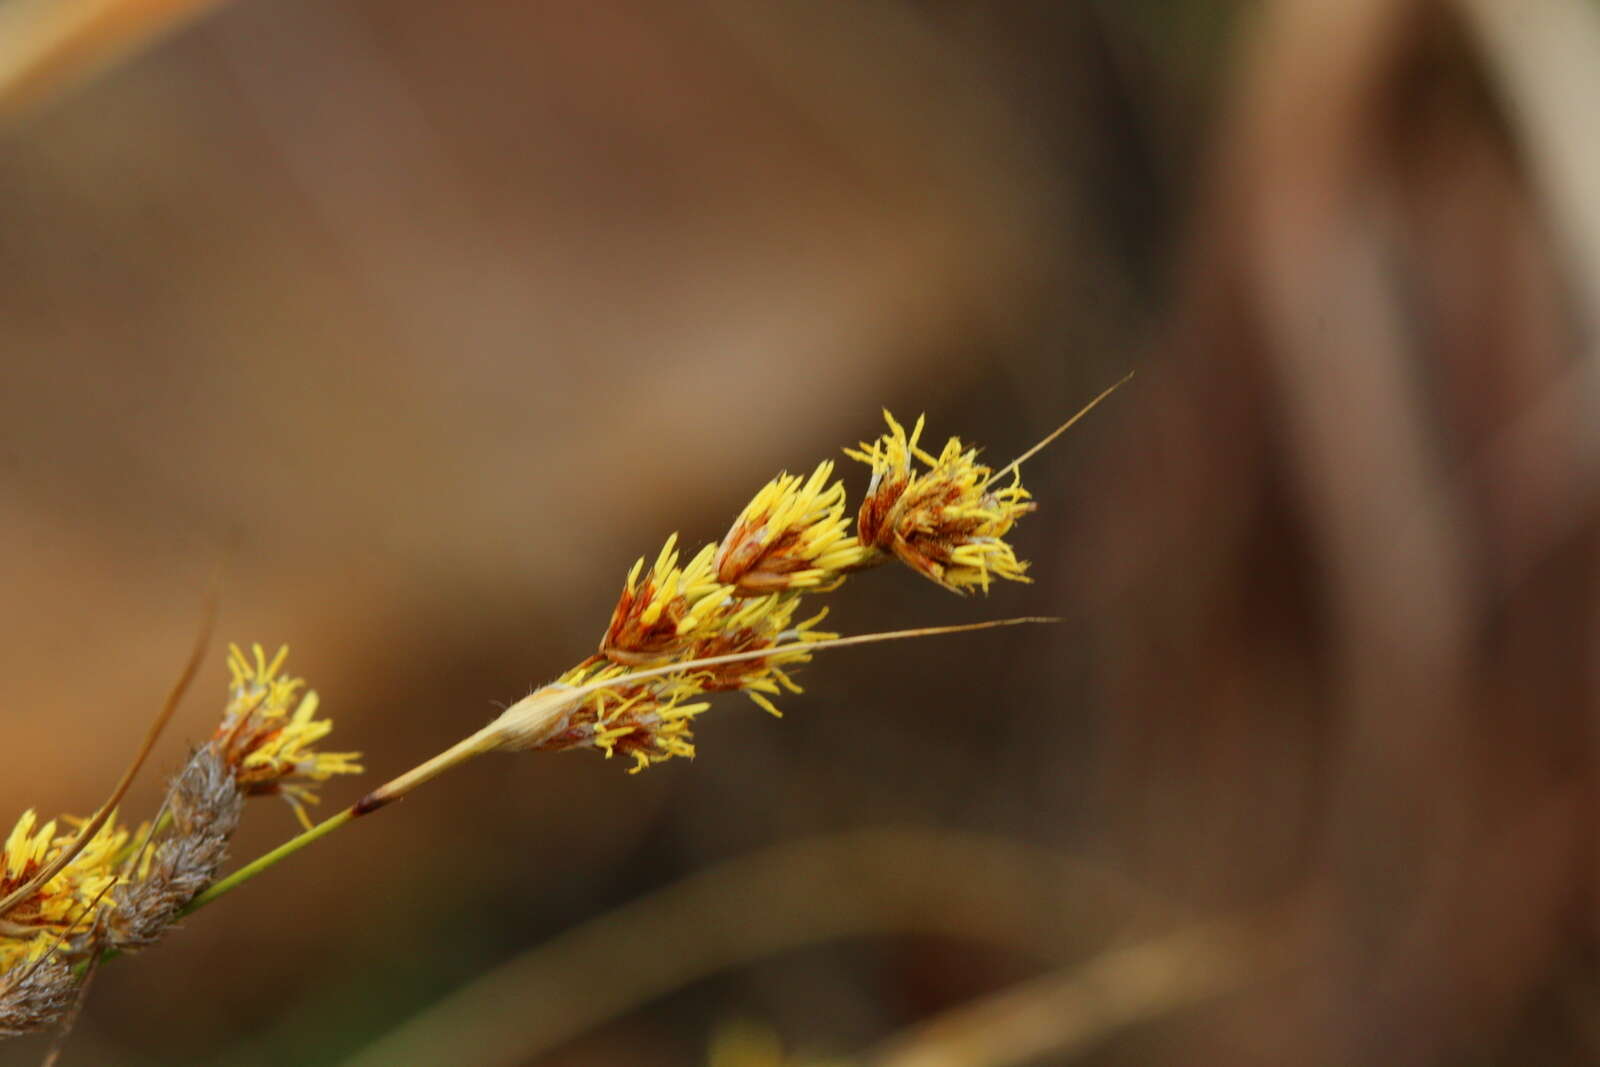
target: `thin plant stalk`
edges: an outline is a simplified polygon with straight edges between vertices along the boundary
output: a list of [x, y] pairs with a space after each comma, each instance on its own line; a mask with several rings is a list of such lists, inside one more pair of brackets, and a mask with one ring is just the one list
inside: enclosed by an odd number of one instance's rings
[[304, 831], [207, 888], [180, 911], [179, 915], [188, 915], [266, 870], [291, 855], [356, 818], [361, 812], [353, 805]]
[[916, 637], [944, 635], [1018, 625], [1059, 621], [1050, 617], [1019, 617], [974, 623], [890, 631], [805, 642], [791, 642], [767, 648], [668, 664], [577, 687], [541, 689], [512, 705], [496, 721], [377, 788], [351, 806], [294, 837], [207, 888], [182, 909], [180, 915], [188, 915], [247, 882], [303, 848], [361, 816], [377, 811], [454, 767], [500, 747], [508, 734], [521, 738], [549, 731], [558, 725], [564, 711], [594, 692], [662, 675], [772, 656], [796, 647], [809, 652]]

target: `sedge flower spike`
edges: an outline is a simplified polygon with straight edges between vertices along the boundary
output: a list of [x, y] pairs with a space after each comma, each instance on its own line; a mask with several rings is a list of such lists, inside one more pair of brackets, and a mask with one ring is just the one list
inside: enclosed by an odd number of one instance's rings
[[305, 681], [280, 673], [289, 651], [283, 646], [269, 661], [258, 643], [249, 658], [237, 645], [230, 645], [228, 664], [231, 676], [228, 705], [213, 740], [242, 792], [247, 795], [282, 795], [306, 829], [311, 826], [304, 806], [319, 802], [315, 791], [307, 782], [323, 782], [337, 774], [360, 773], [359, 752], [317, 752], [311, 747], [332, 731], [331, 721], [315, 718], [320, 700], [314, 691], [301, 692]]
[[845, 513], [845, 488], [841, 481], [831, 480], [834, 464], [824, 460], [808, 479], [783, 473], [763, 487], [739, 515], [712, 558], [718, 581], [733, 587], [737, 597], [792, 590], [828, 592], [842, 582], [847, 572], [861, 564], [869, 555], [849, 530], [850, 522]]
[[[71, 862], [0, 916], [0, 975], [20, 965], [31, 964], [47, 951], [95, 927], [101, 915], [116, 906], [108, 892], [118, 879], [118, 859], [128, 840], [128, 831], [116, 826], [113, 817], [93, 836]], [[20, 817], [0, 852], [0, 895], [22, 886], [76, 838], [72, 833], [58, 834], [56, 820], [39, 825], [36, 813], [30, 809]]]
[[[987, 592], [993, 578], [1027, 582], [1026, 565], [1004, 539], [1019, 518], [1035, 509], [1015, 464], [1008, 468], [1011, 480], [1002, 486], [995, 471], [978, 461], [978, 449], [965, 447], [959, 438], [951, 437], [936, 457], [918, 445], [925, 421], [920, 416], [910, 433], [885, 410], [889, 430], [877, 440], [845, 453], [872, 468], [868, 491], [858, 512], [857, 533], [864, 546], [891, 554], [923, 576], [960, 595], [976, 587]], [[918, 460], [929, 469], [918, 472]]]
[[677, 534], [670, 536], [648, 573], [643, 573], [644, 560], [641, 556], [630, 571], [600, 646], [601, 655], [615, 662], [642, 665], [670, 661], [686, 648], [696, 630], [726, 602], [731, 590], [717, 581], [711, 565], [715, 547], [707, 545], [680, 568], [678, 564]]
[[[593, 660], [567, 672], [545, 690], [551, 691], [600, 685], [568, 707], [558, 728], [531, 747], [548, 752], [591, 747], [610, 757], [620, 752], [634, 760], [633, 773], [673, 757], [694, 757], [690, 723], [695, 716], [711, 707], [708, 702], [692, 700], [701, 691], [687, 679], [629, 681], [627, 667]], [[616, 686], [601, 684], [618, 678]]]

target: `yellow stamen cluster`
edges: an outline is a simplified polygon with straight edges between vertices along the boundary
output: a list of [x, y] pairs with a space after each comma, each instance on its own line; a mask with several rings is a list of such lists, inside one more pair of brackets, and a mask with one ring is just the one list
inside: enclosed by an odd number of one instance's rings
[[798, 596], [772, 596], [744, 602], [723, 618], [722, 628], [694, 643], [691, 659], [700, 660], [772, 648], [774, 654], [736, 662], [693, 667], [683, 676], [699, 693], [742, 691], [754, 702], [775, 717], [781, 717], [782, 713], [769, 698], [785, 691], [798, 694], [804, 690], [784, 671], [785, 666], [795, 667], [811, 660], [805, 644], [838, 636], [815, 628], [827, 615], [826, 608], [797, 624], [792, 621], [800, 602]]
[[[873, 469], [868, 491], [858, 513], [858, 538], [868, 548], [889, 552], [922, 575], [961, 595], [975, 587], [987, 592], [993, 578], [1027, 582], [1026, 566], [1003, 539], [1019, 518], [1035, 509], [1014, 465], [1009, 484], [996, 487], [997, 473], [977, 461], [978, 450], [964, 447], [958, 437], [950, 438], [937, 458], [918, 446], [924, 422], [920, 416], [910, 434], [885, 410], [889, 431], [877, 440], [846, 452]], [[920, 461], [930, 469], [917, 473], [913, 461]]]
[[[0, 974], [27, 964], [78, 933], [92, 929], [103, 912], [116, 906], [109, 891], [117, 879], [119, 859], [128, 841], [128, 832], [116, 826], [114, 816], [62, 870], [0, 916]], [[36, 813], [30, 809], [21, 816], [5, 843], [0, 862], [0, 898], [23, 886], [74, 840], [74, 833], [58, 834], [56, 820], [39, 827]]]
[[784, 472], [763, 487], [741, 513], [718, 548], [713, 560], [718, 581], [733, 587], [735, 596], [748, 596], [799, 589], [825, 593], [842, 582], [847, 571], [862, 564], [868, 555], [849, 530], [850, 523], [845, 514], [845, 490], [841, 481], [830, 482], [834, 463], [824, 460], [807, 480]]
[[316, 752], [312, 746], [332, 731], [330, 720], [314, 718], [320, 702], [314, 690], [301, 693], [304, 681], [281, 674], [289, 650], [282, 646], [269, 661], [258, 643], [249, 658], [237, 645], [230, 645], [228, 664], [231, 676], [229, 703], [213, 739], [243, 792], [250, 795], [281, 794], [307, 829], [311, 824], [304, 805], [318, 803], [316, 792], [304, 782], [324, 782], [334, 775], [361, 772], [357, 752]]
[[[953, 437], [938, 458], [918, 448], [922, 419], [910, 436], [889, 416], [890, 433], [847, 454], [872, 466], [872, 481], [852, 535], [844, 487], [826, 461], [806, 477], [782, 473], [760, 489], [717, 545], [706, 545], [682, 564], [676, 534], [669, 538], [648, 571], [642, 557], [630, 571], [597, 653], [541, 692], [556, 698], [559, 690], [590, 687], [562, 709], [556, 728], [532, 741], [521, 728], [507, 728], [508, 745], [556, 750], [584, 747], [630, 754], [637, 770], [673, 757], [694, 755], [691, 720], [708, 706], [697, 696], [739, 690], [777, 716], [771, 696], [801, 690], [786, 671], [810, 660], [809, 643], [835, 636], [816, 630], [826, 611], [795, 623], [801, 598], [834, 590], [853, 572], [895, 557], [954, 592], [988, 585], [992, 576], [1025, 581], [1024, 566], [1003, 538], [1017, 518], [1033, 508], [1019, 483], [994, 489], [992, 472]], [[772, 649], [772, 653], [735, 662], [703, 664], [700, 660]], [[684, 668], [637, 679], [628, 669], [670, 667], [682, 663]], [[932, 468], [921, 474], [912, 469], [916, 459]]]
[[[697, 690], [688, 684], [666, 684], [653, 680], [643, 683], [625, 683], [595, 691], [570, 713], [560, 730], [538, 747], [550, 750], [589, 747], [603, 751], [608, 758], [620, 751], [635, 760], [634, 772], [674, 756], [694, 756], [690, 723], [694, 716], [710, 707], [708, 701], [691, 702]], [[564, 673], [553, 687], [571, 688], [625, 676], [629, 669], [597, 658]]]
[[727, 590], [716, 579], [712, 568], [713, 546], [706, 546], [682, 567], [678, 566], [677, 534], [670, 536], [649, 572], [641, 578], [645, 560], [641, 557], [632, 567], [600, 648], [601, 654], [615, 662], [642, 665], [666, 662], [677, 657], [692, 640], [692, 634], [727, 597]]
[[[621, 656], [599, 654], [565, 673], [550, 688], [576, 688], [619, 679], [617, 686], [601, 685], [566, 712], [560, 728], [536, 746], [547, 751], [584, 747], [601, 749], [608, 757], [619, 750], [635, 759], [634, 772], [676, 756], [693, 757], [691, 720], [710, 705], [694, 698], [708, 693], [740, 691], [774, 716], [782, 716], [770, 697], [784, 691], [802, 691], [785, 670], [809, 661], [806, 643], [835, 636], [815, 629], [827, 612], [823, 611], [797, 624], [793, 620], [799, 597], [791, 592], [738, 600], [724, 586], [721, 599], [705, 615], [708, 624], [686, 631], [678, 655], [668, 662], [684, 662], [684, 669], [633, 682], [629, 669], [642, 660], [626, 649]], [[705, 658], [774, 648], [773, 654], [730, 663], [700, 664]]]

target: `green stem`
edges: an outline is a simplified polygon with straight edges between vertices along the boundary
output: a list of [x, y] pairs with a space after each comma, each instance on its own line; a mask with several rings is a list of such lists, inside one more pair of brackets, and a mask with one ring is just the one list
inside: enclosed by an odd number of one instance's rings
[[492, 748], [492, 730], [485, 728], [378, 788], [353, 805], [294, 837], [205, 889], [178, 912], [179, 918], [191, 914], [303, 848], [358, 817], [375, 811], [404, 796], [413, 789], [453, 767]]
[[360, 812], [353, 806], [338, 813], [254, 860], [225, 878], [211, 885], [192, 900], [179, 912], [179, 916], [186, 916], [225, 894], [289, 856], [355, 818]]

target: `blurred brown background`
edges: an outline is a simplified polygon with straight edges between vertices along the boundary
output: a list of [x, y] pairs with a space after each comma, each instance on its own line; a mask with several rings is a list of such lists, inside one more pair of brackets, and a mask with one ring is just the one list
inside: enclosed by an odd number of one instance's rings
[[[627, 565], [676, 528], [695, 544], [718, 536], [755, 486], [877, 432], [881, 405], [1013, 456], [1131, 367], [1140, 377], [1026, 471], [1042, 506], [1016, 536], [1037, 582], [962, 602], [903, 573], [871, 573], [835, 595], [831, 623], [848, 632], [1029, 613], [1062, 614], [1062, 625], [844, 652], [814, 663], [780, 723], [735, 699], [702, 720], [699, 756], [634, 776], [587, 754], [492, 759], [439, 781], [395, 810], [340, 833], [195, 918], [161, 947], [99, 975], [64, 1064], [336, 1064], [521, 953], [678, 879], [766, 847], [829, 835], [876, 842], [859, 875], [795, 862], [770, 895], [739, 893], [617, 953], [573, 957], [498, 1001], [472, 1000], [450, 1063], [695, 1064], [729, 1020], [758, 1019], [800, 1050], [851, 1054], [928, 1019], [1183, 924], [1218, 917], [1266, 936], [1187, 1002], [1114, 1019], [1103, 996], [1086, 1039], [926, 1063], [1434, 1064], [1584, 1063], [1600, 1055], [1600, 977], [1594, 956], [1595, 312], [1600, 305], [1600, 15], [1584, 0], [800, 4], [773, 0], [528, 4], [248, 0], [219, 7], [101, 75], [11, 110], [0, 154], [0, 547], [4, 597], [5, 809], [90, 810], [126, 760], [191, 641], [209, 571], [224, 562], [223, 638], [288, 644], [374, 783], [441, 748], [593, 648]], [[599, 998], [653, 967], [685, 978], [558, 1039], [540, 1037], [540, 1004]], [[1022, 849], [1037, 878], [920, 865], [918, 840]], [[856, 929], [762, 952], [754, 929], [851, 911], [855, 888], [873, 901]], [[174, 766], [221, 704], [216, 654], [157, 761]], [[234, 852], [255, 856], [294, 831], [286, 808], [257, 803]], [[66, 0], [5, 0], [0, 59]], [[441, 1062], [402, 1040], [367, 1061]], [[698, 976], [681, 963], [715, 943], [728, 959]], [[162, 4], [123, 3], [135, 28], [162, 22]], [[0, 1046], [0, 1062], [37, 1063], [43, 1043]]]

